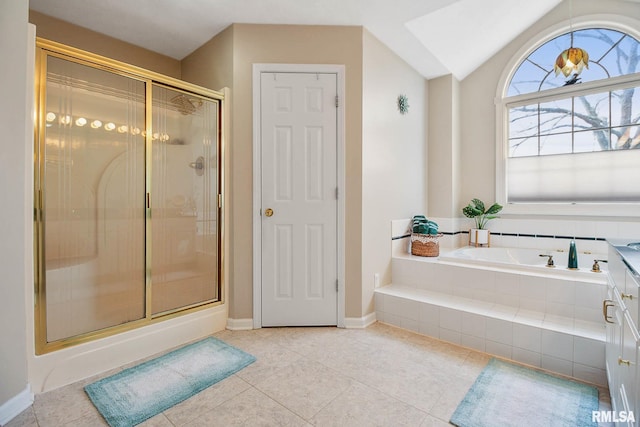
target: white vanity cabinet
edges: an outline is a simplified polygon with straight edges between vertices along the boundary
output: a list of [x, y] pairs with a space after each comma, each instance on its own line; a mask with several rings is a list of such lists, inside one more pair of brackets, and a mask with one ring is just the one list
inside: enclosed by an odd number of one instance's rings
[[[615, 247], [609, 246], [609, 279], [607, 300], [603, 301], [603, 315], [607, 323], [606, 338], [606, 366], [613, 411], [620, 416], [623, 411], [628, 415], [632, 410], [635, 419], [640, 416], [640, 387], [637, 383], [640, 379], [640, 371], [638, 367], [640, 343], [638, 316], [640, 280], [635, 272], [628, 267]], [[621, 421], [617, 422], [616, 426], [629, 426], [636, 427], [640, 425], [638, 420], [625, 422]]]

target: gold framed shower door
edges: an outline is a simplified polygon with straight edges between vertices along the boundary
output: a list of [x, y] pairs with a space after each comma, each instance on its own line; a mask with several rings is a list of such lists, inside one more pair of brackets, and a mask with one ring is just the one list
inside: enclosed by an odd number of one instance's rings
[[35, 317], [36, 354], [41, 354], [147, 325], [223, 303], [223, 102], [223, 94], [114, 60], [42, 39], [37, 39], [36, 62], [36, 101], [34, 201]]

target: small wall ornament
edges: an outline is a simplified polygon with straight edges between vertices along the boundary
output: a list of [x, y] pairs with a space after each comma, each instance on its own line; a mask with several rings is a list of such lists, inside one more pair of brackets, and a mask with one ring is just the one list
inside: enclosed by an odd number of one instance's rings
[[406, 95], [402, 94], [398, 96], [397, 101], [397, 105], [399, 112], [403, 115], [408, 113], [409, 108], [408, 99]]

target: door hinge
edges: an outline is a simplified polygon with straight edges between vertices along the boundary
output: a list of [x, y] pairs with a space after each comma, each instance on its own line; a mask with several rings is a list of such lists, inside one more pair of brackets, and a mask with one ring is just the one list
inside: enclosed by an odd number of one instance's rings
[[335, 191], [335, 195], [336, 201], [339, 197], [339, 189], [340, 188], [336, 187]]
[[340, 291], [339, 290], [339, 281], [340, 280], [336, 279], [336, 292]]
[[339, 107], [339, 97], [337, 94], [335, 97], [335, 104], [336, 108]]
[[223, 198], [222, 200], [222, 194], [218, 194], [218, 198], [217, 196], [218, 202], [218, 209], [221, 209], [222, 207]]

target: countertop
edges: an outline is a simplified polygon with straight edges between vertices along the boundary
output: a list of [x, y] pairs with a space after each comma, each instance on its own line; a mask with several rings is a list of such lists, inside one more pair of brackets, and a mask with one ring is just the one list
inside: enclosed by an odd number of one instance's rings
[[636, 276], [640, 276], [640, 250], [638, 250], [628, 246], [629, 244], [634, 243], [640, 242], [640, 238], [636, 239], [607, 239], [607, 242], [613, 247], [614, 247], [621, 256], [627, 267], [629, 267]]

